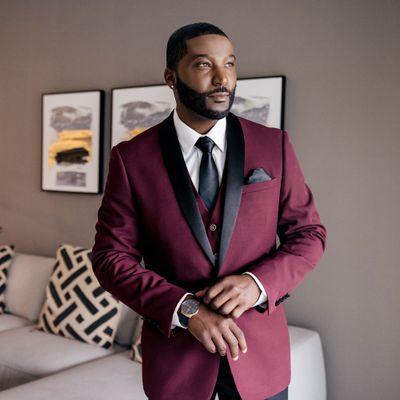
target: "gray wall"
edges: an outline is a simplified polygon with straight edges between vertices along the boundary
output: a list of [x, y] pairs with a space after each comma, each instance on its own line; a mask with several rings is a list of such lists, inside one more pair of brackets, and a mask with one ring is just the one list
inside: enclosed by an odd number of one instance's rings
[[[239, 77], [247, 77], [278, 74], [287, 75], [286, 127], [291, 136], [308, 182], [314, 193], [317, 206], [328, 231], [328, 247], [322, 262], [285, 304], [290, 322], [316, 329], [321, 333], [326, 357], [329, 400], [399, 399], [400, 393], [400, 350], [398, 240], [400, 188], [399, 125], [400, 95], [398, 74], [400, 70], [400, 1], [305, 1], [218, 1], [204, 0], [200, 2], [168, 1], [9, 1], [0, 1], [0, 223], [5, 229], [0, 241], [15, 244], [20, 252], [53, 255], [58, 244], [64, 242], [92, 246], [97, 212], [102, 196], [40, 192], [41, 93], [101, 88], [107, 91], [107, 110], [110, 104], [111, 87], [158, 83], [162, 82], [165, 44], [170, 32], [184, 24], [205, 19], [221, 26], [234, 42], [239, 60]], [[109, 110], [107, 112], [107, 149], [109, 144]]]

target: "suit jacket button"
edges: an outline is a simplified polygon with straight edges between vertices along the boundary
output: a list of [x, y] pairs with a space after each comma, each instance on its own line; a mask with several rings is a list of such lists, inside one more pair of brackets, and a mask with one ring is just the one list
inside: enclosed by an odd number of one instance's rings
[[209, 228], [211, 231], [216, 231], [217, 227], [217, 225], [215, 224], [211, 224]]

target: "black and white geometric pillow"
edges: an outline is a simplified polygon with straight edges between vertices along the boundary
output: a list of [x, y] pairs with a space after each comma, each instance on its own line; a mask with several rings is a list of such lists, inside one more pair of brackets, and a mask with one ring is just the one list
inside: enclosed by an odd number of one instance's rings
[[121, 313], [121, 303], [102, 288], [93, 272], [91, 262], [91, 250], [66, 244], [62, 244], [57, 251], [56, 262], [46, 290], [46, 298], [36, 325], [38, 329], [51, 333], [78, 340], [105, 348], [110, 348], [113, 343]]
[[14, 246], [2, 245], [0, 247], [0, 314], [3, 314], [5, 309], [5, 291], [7, 282], [8, 270], [9, 266], [11, 265], [14, 254]]

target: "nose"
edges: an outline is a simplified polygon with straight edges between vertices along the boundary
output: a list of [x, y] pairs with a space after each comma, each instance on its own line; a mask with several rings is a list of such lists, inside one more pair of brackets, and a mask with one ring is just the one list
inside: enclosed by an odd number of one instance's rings
[[224, 68], [218, 68], [218, 66], [215, 70], [215, 71], [213, 79], [213, 84], [216, 86], [226, 86], [228, 82], [228, 80], [226, 72]]

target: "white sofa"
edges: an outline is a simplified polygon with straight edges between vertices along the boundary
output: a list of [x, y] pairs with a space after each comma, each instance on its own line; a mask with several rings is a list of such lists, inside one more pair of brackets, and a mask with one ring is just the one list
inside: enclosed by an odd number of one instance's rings
[[[56, 398], [60, 400], [108, 400], [112, 398], [116, 400], [136, 400], [147, 399], [142, 388], [141, 365], [130, 359], [130, 350], [134, 329], [139, 317], [135, 312], [123, 305], [123, 311], [113, 346], [109, 349], [31, 329], [38, 318], [45, 294], [45, 289], [55, 263], [55, 258], [44, 257], [17, 253], [9, 269], [6, 293], [6, 313], [0, 316], [0, 400], [52, 400]], [[321, 342], [317, 332], [294, 326], [290, 326], [292, 369], [292, 379], [289, 389], [289, 400], [326, 400], [325, 373]]]

